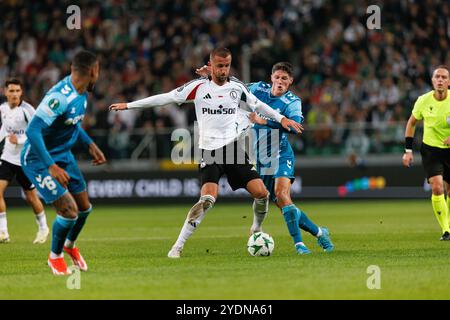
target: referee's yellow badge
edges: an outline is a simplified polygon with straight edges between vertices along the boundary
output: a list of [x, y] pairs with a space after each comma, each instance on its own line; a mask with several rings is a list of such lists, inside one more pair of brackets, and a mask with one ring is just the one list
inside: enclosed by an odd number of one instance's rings
[[446, 121], [449, 126], [450, 126], [450, 115], [447, 115], [446, 117]]

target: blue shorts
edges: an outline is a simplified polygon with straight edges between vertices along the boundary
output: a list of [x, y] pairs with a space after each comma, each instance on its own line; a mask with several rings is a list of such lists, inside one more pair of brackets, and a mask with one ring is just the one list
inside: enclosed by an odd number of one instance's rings
[[48, 169], [41, 161], [32, 159], [31, 160], [22, 158], [22, 168], [25, 174], [31, 182], [35, 185], [37, 190], [47, 204], [51, 204], [58, 199], [68, 191], [74, 194], [82, 192], [86, 189], [86, 184], [81, 172], [78, 167], [77, 162], [72, 153], [64, 153], [52, 157], [56, 164], [67, 172], [70, 178], [69, 182], [66, 189], [50, 175]]
[[[261, 179], [262, 179], [267, 189], [270, 193], [270, 200], [276, 203], [275, 186], [275, 179], [282, 177], [289, 178], [291, 181], [291, 185], [295, 179], [294, 172], [295, 162], [295, 158], [291, 156], [283, 157], [282, 155], [279, 159], [277, 168], [274, 175], [261, 175]], [[258, 173], [262, 174], [261, 173], [261, 168], [259, 164], [257, 165]]]

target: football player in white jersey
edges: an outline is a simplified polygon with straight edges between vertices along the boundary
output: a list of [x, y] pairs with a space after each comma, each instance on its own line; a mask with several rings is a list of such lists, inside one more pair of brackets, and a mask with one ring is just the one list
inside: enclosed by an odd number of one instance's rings
[[253, 209], [256, 223], [259, 230], [268, 211], [269, 193], [259, 175], [245, 153], [243, 159], [238, 157], [242, 155], [241, 148], [236, 141], [241, 134], [240, 130], [243, 119], [238, 111], [242, 108], [248, 111], [256, 111], [271, 118], [280, 123], [287, 131], [294, 130], [300, 134], [303, 129], [300, 124], [283, 116], [266, 104], [257, 99], [247, 88], [244, 84], [234, 77], [229, 77], [232, 57], [230, 51], [225, 48], [216, 48], [210, 53], [211, 77], [205, 77], [191, 81], [182, 86], [167, 93], [157, 95], [129, 103], [119, 103], [113, 104], [108, 108], [115, 111], [136, 108], [162, 106], [171, 103], [177, 103], [194, 102], [199, 129], [199, 146], [202, 158], [199, 165], [201, 186], [201, 194], [200, 199], [190, 210], [177, 240], [168, 254], [168, 258], [179, 258], [186, 241], [197, 228], [207, 212], [214, 204], [217, 198], [219, 187], [218, 183], [221, 176], [226, 175], [232, 189], [245, 188], [254, 198]]
[[26, 139], [25, 130], [35, 111], [31, 105], [21, 99], [22, 93], [22, 85], [19, 79], [11, 78], [5, 82], [5, 94], [7, 101], [0, 105], [1, 124], [0, 135], [0, 141], [5, 140], [3, 151], [1, 155], [0, 166], [0, 243], [9, 243], [10, 239], [7, 226], [6, 207], [4, 196], [5, 190], [14, 177], [22, 188], [24, 192], [26, 200], [31, 206], [34, 212], [38, 230], [34, 244], [41, 244], [45, 242], [49, 233], [49, 229], [47, 225], [46, 217], [43, 205], [38, 196], [35, 187], [25, 175], [21, 167], [20, 158], [21, 151]]

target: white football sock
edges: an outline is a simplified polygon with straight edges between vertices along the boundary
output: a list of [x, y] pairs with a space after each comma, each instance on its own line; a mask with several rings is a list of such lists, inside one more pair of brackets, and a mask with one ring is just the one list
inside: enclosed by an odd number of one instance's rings
[[262, 222], [263, 222], [268, 212], [269, 202], [269, 198], [270, 194], [269, 194], [264, 198], [258, 199], [254, 199], [253, 206], [254, 218], [253, 222], [252, 229], [261, 229]]
[[46, 211], [42, 211], [42, 212], [36, 215], [35, 214], [35, 219], [37, 224], [39, 228], [39, 230], [47, 230], [48, 228], [45, 212]]
[[317, 238], [321, 236], [322, 236], [322, 230], [319, 226], [318, 228], [318, 232], [316, 236]]
[[199, 216], [194, 219], [195, 220], [190, 222], [186, 219], [178, 238], [174, 246], [182, 248], [187, 240], [193, 233], [196, 230], [208, 211], [213, 206], [215, 202], [215, 198], [209, 195], [206, 195], [201, 197], [199, 202], [196, 205], [201, 202], [203, 205], [203, 209]]
[[7, 221], [6, 212], [0, 212], [0, 231], [6, 231], [7, 233]]
[[50, 252], [50, 257], [51, 259], [62, 258], [64, 256], [63, 252], [60, 254], [59, 255], [52, 252]]

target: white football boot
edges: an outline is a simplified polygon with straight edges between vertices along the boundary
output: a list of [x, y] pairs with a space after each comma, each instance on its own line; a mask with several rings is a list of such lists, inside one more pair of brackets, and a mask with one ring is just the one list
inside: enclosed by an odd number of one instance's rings
[[35, 240], [34, 239], [33, 244], [41, 244], [45, 243], [49, 234], [49, 229], [42, 229], [44, 230], [40, 230], [37, 232]]
[[168, 253], [167, 257], [175, 259], [181, 257], [182, 250], [183, 248], [174, 245]]
[[10, 241], [9, 235], [7, 231], [0, 231], [0, 243], [9, 243]]

